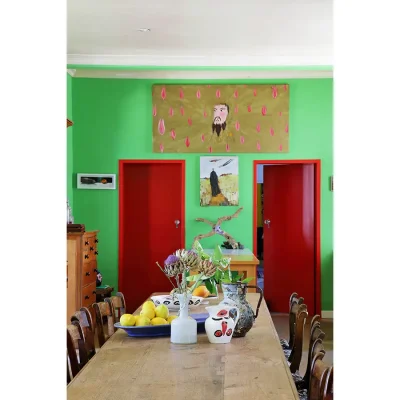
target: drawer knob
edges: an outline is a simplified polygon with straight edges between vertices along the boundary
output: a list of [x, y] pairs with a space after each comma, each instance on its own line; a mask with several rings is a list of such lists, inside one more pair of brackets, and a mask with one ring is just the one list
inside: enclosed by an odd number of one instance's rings
[[85, 298], [85, 299], [89, 299], [91, 297], [86, 295]]
[[90, 276], [90, 272], [86, 272], [86, 276]]
[[87, 259], [89, 258], [89, 255], [85, 255], [84, 258]]
[[96, 291], [93, 291], [92, 294], [96, 294]]
[[99, 241], [96, 237], [95, 242], [96, 243], [100, 242]]
[[99, 271], [95, 268], [93, 271], [93, 272], [98, 273]]
[[98, 251], [95, 251], [95, 255], [98, 255]]
[[89, 242], [87, 241], [85, 241], [85, 245], [89, 245]]
[[94, 249], [94, 247], [90, 247], [90, 251], [93, 251]]

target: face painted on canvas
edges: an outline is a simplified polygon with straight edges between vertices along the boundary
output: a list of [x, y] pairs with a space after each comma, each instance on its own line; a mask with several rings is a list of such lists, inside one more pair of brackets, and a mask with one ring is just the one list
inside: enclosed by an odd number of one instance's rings
[[223, 103], [221, 104], [217, 104], [214, 106], [213, 113], [213, 118], [212, 129], [213, 133], [216, 132], [218, 137], [220, 135], [221, 131], [226, 129], [226, 121], [229, 114], [229, 107], [227, 104]]

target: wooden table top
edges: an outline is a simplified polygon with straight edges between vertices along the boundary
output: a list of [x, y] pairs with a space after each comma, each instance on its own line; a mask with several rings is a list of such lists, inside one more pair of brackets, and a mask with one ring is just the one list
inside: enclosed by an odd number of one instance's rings
[[[198, 334], [198, 343], [193, 345], [175, 345], [170, 342], [170, 337], [148, 338], [131, 338], [122, 330], [118, 330], [80, 372], [67, 387], [67, 400], [107, 400], [111, 399], [126, 400], [213, 400], [217, 399], [242, 400], [286, 400], [299, 399], [296, 388], [282, 350], [268, 308], [263, 300], [256, 323], [244, 338], [233, 338], [230, 344], [210, 344], [206, 334]], [[248, 293], [246, 297], [255, 310], [259, 294]], [[206, 312], [204, 304], [190, 311], [194, 313]], [[208, 304], [218, 304], [220, 300], [210, 300]]]

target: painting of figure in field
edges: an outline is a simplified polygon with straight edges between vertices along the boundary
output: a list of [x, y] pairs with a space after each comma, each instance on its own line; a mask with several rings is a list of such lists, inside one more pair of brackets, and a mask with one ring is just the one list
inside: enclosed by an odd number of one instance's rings
[[[238, 166], [238, 157], [210, 157], [200, 157], [200, 206], [235, 206], [239, 205]], [[222, 122], [220, 126], [222, 129]]]

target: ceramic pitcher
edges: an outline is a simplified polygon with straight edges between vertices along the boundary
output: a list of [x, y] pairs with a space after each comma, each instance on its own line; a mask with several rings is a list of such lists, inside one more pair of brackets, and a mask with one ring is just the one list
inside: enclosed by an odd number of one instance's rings
[[[221, 285], [224, 295], [224, 299], [218, 304], [221, 306], [234, 306], [238, 308], [240, 312], [240, 316], [238, 320], [233, 333], [233, 337], [244, 337], [248, 331], [252, 328], [255, 321], [258, 315], [258, 311], [263, 297], [263, 291], [259, 286], [248, 285], [245, 283], [237, 282], [239, 283], [222, 283]], [[254, 313], [253, 309], [246, 299], [247, 288], [256, 288], [260, 295], [257, 307], [256, 313]]]
[[[238, 320], [239, 320], [240, 312], [237, 307], [228, 306], [224, 305], [219, 305], [213, 306], [206, 307], [207, 312], [208, 310], [209, 316], [205, 322], [205, 329], [210, 343], [218, 344], [219, 343], [228, 343], [231, 341], [232, 335]], [[230, 312], [231, 310], [235, 310], [235, 319], [232, 318]]]

